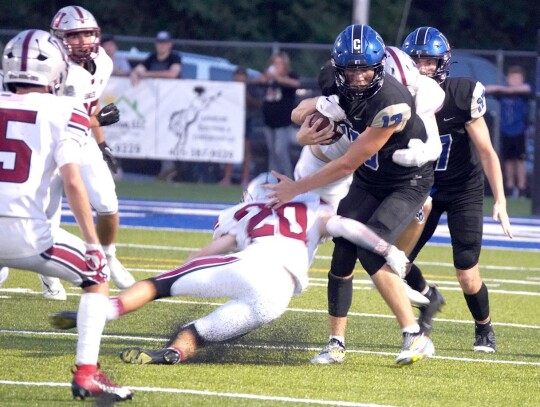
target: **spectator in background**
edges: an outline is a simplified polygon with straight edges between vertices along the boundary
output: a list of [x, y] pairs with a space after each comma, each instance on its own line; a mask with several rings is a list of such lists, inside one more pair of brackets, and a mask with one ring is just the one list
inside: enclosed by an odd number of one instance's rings
[[118, 49], [117, 44], [113, 35], [108, 34], [104, 34], [101, 39], [101, 45], [107, 54], [113, 62], [113, 69], [112, 76], [129, 76], [132, 68], [128, 61], [126, 57], [117, 54]]
[[[253, 117], [260, 108], [261, 104], [260, 100], [253, 94], [251, 86], [246, 85], [246, 100], [245, 104], [246, 110], [244, 158], [242, 168], [242, 173], [241, 184], [245, 189], [250, 181], [251, 159], [251, 139], [253, 136]], [[231, 185], [232, 181], [232, 176], [234, 165], [229, 163], [224, 165], [224, 174], [223, 178], [220, 182], [221, 185]], [[239, 66], [233, 74], [233, 81], [248, 83], [248, 75], [245, 68]]]
[[[160, 31], [155, 38], [155, 51], [146, 58], [143, 62], [138, 64], [131, 72], [130, 77], [132, 83], [135, 87], [142, 78], [150, 78], [175, 79], [181, 77], [182, 65], [181, 58], [179, 54], [172, 51], [173, 45], [170, 33], [166, 31]], [[172, 160], [162, 160], [160, 172], [156, 178], [161, 181], [170, 181], [174, 179], [178, 173], [177, 169], [176, 162]]]
[[297, 144], [295, 136], [296, 131], [291, 122], [291, 113], [295, 106], [296, 89], [301, 85], [297, 75], [291, 68], [290, 61], [288, 54], [284, 52], [279, 52], [272, 55], [267, 68], [264, 72], [255, 82], [266, 85], [266, 92], [262, 108], [265, 137], [268, 150], [268, 169], [277, 171], [292, 178], [294, 165], [290, 152], [292, 144]]
[[501, 152], [505, 177], [505, 192], [507, 196], [522, 197], [527, 196], [527, 183], [525, 163], [526, 155], [526, 139], [525, 134], [528, 123], [528, 100], [532, 92], [531, 86], [525, 82], [525, 72], [521, 66], [512, 66], [507, 69], [506, 84], [502, 85], [486, 85], [486, 93], [497, 97], [500, 102], [500, 118]]
[[169, 78], [171, 79], [180, 78], [182, 67], [181, 57], [176, 53], [172, 52], [173, 43], [169, 32], [162, 31], [157, 34], [155, 41], [155, 51], [133, 69], [130, 75], [133, 85], [135, 85], [143, 78]]

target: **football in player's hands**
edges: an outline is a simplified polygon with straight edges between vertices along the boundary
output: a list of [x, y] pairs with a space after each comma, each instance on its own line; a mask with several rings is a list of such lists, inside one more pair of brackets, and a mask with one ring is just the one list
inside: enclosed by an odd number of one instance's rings
[[320, 131], [326, 128], [332, 123], [333, 127], [331, 138], [323, 144], [332, 144], [339, 140], [343, 135], [343, 130], [340, 124], [342, 122], [336, 122], [332, 121], [327, 117], [318, 111], [315, 111], [310, 117], [309, 126], [313, 126], [317, 120], [322, 119], [321, 122], [315, 130]]

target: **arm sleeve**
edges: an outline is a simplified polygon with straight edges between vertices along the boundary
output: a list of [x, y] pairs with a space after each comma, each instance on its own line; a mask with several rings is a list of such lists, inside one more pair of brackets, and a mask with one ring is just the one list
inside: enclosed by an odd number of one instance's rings
[[58, 144], [54, 154], [55, 160], [58, 166], [61, 167], [66, 164], [71, 163], [80, 164], [81, 148], [88, 140], [89, 130], [89, 118], [82, 104], [80, 106], [77, 101], [73, 107], [73, 98], [61, 99], [66, 102], [68, 119], [65, 127], [61, 130]]
[[352, 219], [342, 217], [338, 215], [333, 215], [328, 221], [326, 227], [328, 233], [334, 237], [342, 237], [348, 240], [358, 246], [369, 250], [374, 253], [382, 256], [386, 256], [390, 248], [390, 244], [380, 237], [365, 225]]
[[425, 125], [427, 137], [425, 144], [424, 151], [424, 158], [426, 162], [430, 161], [434, 161], [438, 159], [442, 151], [442, 145], [440, 139], [438, 128], [435, 116], [432, 115], [428, 117], [422, 115], [421, 117]]
[[486, 112], [487, 109], [486, 105], [485, 92], [485, 88], [480, 82], [476, 82], [476, 84], [472, 95], [471, 104], [471, 118], [476, 119], [483, 116]]

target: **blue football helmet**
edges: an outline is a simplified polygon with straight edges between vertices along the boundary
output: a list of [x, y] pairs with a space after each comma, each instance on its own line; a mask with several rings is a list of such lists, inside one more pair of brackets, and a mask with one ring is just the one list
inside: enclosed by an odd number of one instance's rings
[[[349, 100], [360, 99], [365, 99], [373, 96], [381, 87], [383, 83], [384, 77], [385, 44], [379, 34], [369, 26], [364, 24], [355, 24], [348, 27], [339, 34], [334, 43], [331, 60], [334, 67], [336, 84], [340, 92]], [[375, 73], [371, 82], [367, 87], [363, 87], [351, 86], [347, 81], [345, 74], [346, 69], [361, 70], [374, 69]]]
[[437, 59], [437, 67], [435, 72], [431, 77], [441, 84], [448, 75], [450, 70], [451, 48], [447, 39], [438, 29], [431, 27], [419, 27], [407, 36], [402, 46], [402, 50], [408, 54], [412, 59], [427, 58], [433, 58]]

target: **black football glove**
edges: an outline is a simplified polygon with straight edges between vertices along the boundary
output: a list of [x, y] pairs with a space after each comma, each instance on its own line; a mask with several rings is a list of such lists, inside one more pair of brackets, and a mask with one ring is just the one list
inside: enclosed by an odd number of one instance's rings
[[107, 164], [109, 168], [113, 174], [116, 174], [119, 168], [119, 164], [118, 160], [114, 156], [112, 151], [108, 145], [107, 146], [106, 142], [103, 142], [98, 144], [103, 156], [103, 158]]
[[102, 108], [96, 116], [97, 121], [98, 121], [100, 126], [107, 126], [115, 123], [119, 121], [120, 113], [117, 107], [114, 103], [110, 103]]

